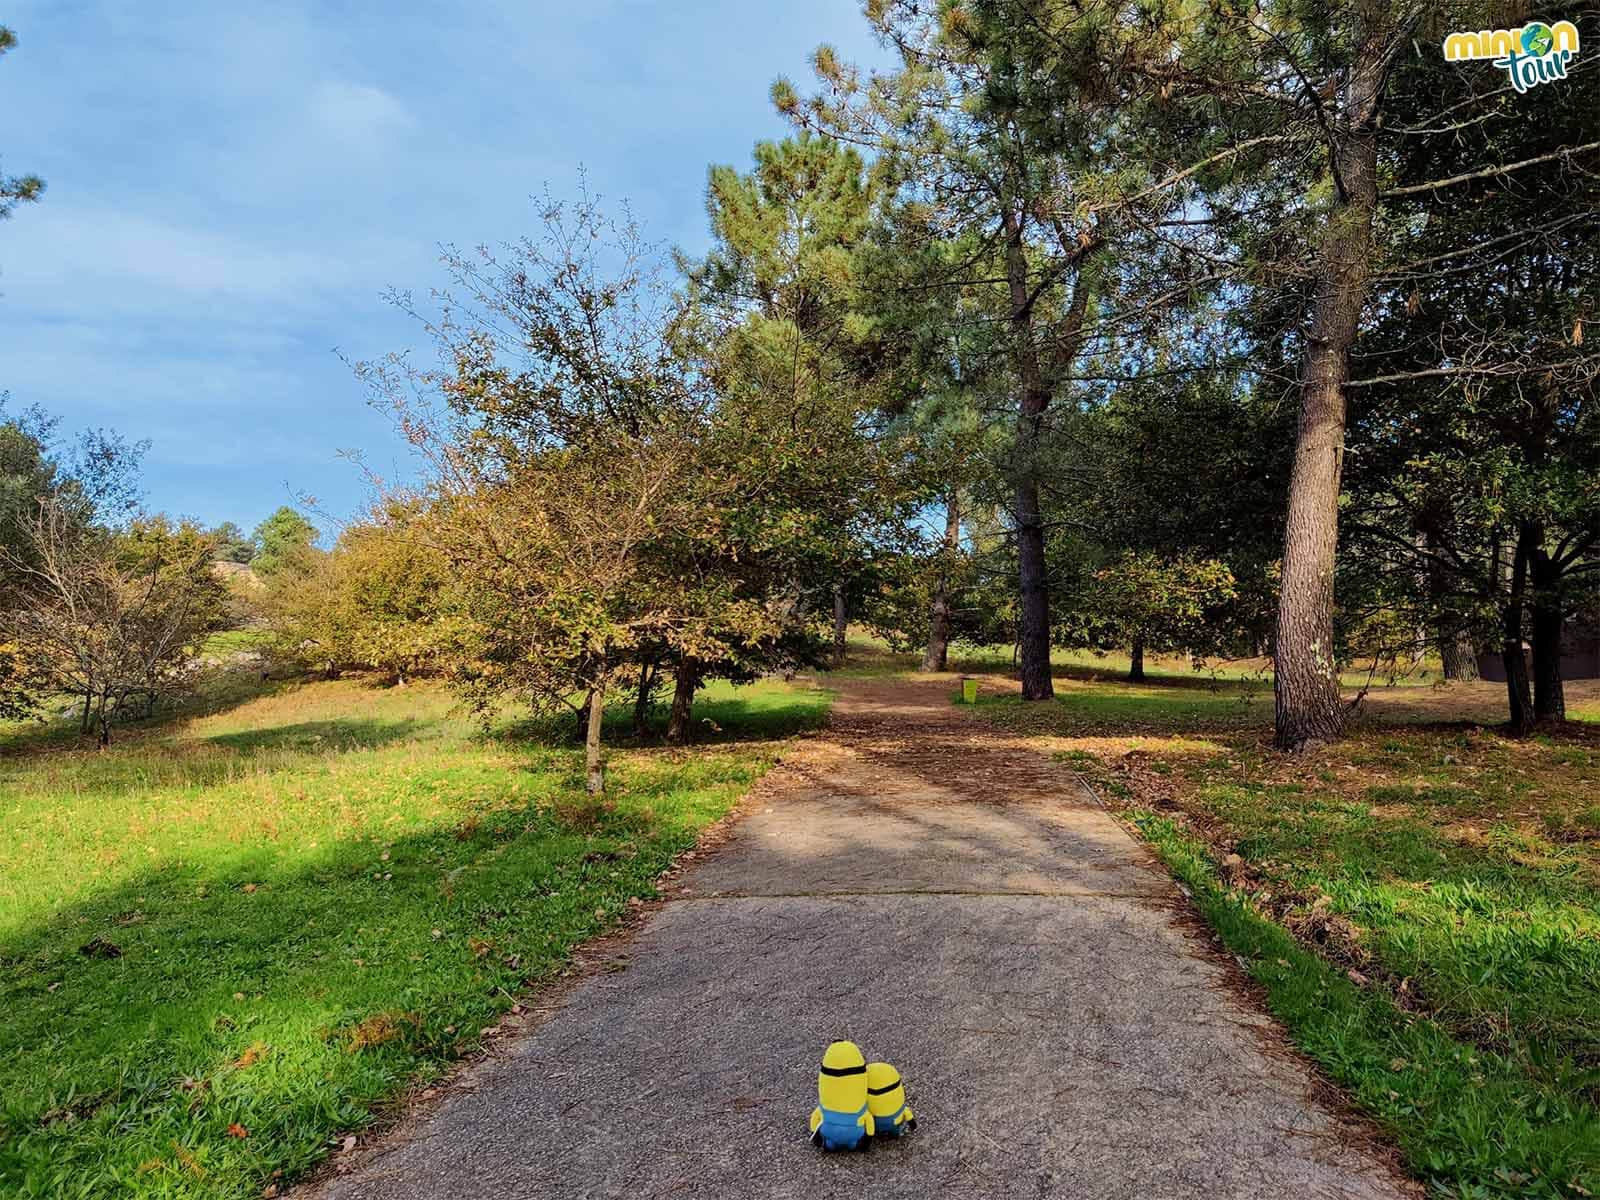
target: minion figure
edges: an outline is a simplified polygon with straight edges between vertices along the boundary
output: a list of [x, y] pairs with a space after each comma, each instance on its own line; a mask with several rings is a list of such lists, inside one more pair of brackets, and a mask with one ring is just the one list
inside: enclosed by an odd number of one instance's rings
[[867, 1065], [857, 1045], [847, 1041], [836, 1041], [828, 1047], [823, 1057], [818, 1078], [819, 1104], [810, 1117], [811, 1141], [826, 1150], [869, 1150], [875, 1123], [868, 1104]]
[[882, 1062], [867, 1064], [866, 1072], [867, 1100], [869, 1112], [873, 1120], [875, 1137], [900, 1137], [912, 1131], [917, 1123], [907, 1102], [902, 1078], [892, 1065]]

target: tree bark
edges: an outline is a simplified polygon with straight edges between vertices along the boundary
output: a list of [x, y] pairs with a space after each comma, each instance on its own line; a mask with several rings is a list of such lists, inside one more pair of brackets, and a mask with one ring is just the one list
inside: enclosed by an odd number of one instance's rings
[[1344, 719], [1334, 645], [1334, 584], [1349, 361], [1370, 286], [1373, 226], [1377, 205], [1376, 124], [1388, 62], [1390, 33], [1371, 4], [1361, 6], [1359, 40], [1334, 139], [1335, 202], [1315, 266], [1316, 291], [1302, 381], [1298, 431], [1289, 489], [1275, 655], [1275, 740], [1279, 748], [1293, 750], [1339, 737]]
[[1018, 482], [1015, 493], [1018, 552], [1020, 615], [1019, 649], [1022, 695], [1025, 700], [1043, 700], [1053, 697], [1053, 684], [1050, 668], [1050, 638], [1047, 572], [1038, 485], [1031, 476]]
[[1474, 681], [1480, 678], [1476, 654], [1471, 640], [1450, 630], [1438, 634], [1441, 661], [1444, 678], [1449, 681]]
[[1130, 668], [1128, 678], [1130, 682], [1144, 682], [1146, 678], [1144, 662], [1145, 644], [1142, 636], [1137, 636], [1133, 639], [1130, 656]]
[[949, 589], [949, 561], [959, 552], [960, 536], [959, 492], [953, 488], [946, 504], [946, 527], [944, 537], [943, 551], [946, 561], [942, 568], [930, 608], [930, 631], [928, 644], [920, 668], [924, 672], [941, 672], [947, 670], [948, 648], [952, 627], [951, 599]]
[[928, 643], [919, 669], [922, 673], [941, 672], [947, 670], [950, 620], [948, 594], [942, 589], [935, 592], [930, 609], [930, 631]]
[[1464, 623], [1459, 612], [1454, 611], [1451, 571], [1442, 560], [1444, 543], [1435, 531], [1427, 531], [1422, 536], [1422, 546], [1427, 555], [1425, 582], [1432, 612], [1432, 642], [1438, 649], [1444, 679], [1448, 681], [1474, 681], [1480, 677], [1474, 642], [1463, 628]]
[[1047, 571], [1036, 457], [1045, 412], [1052, 395], [1043, 377], [1034, 341], [1027, 258], [1023, 240], [1023, 217], [1008, 217], [1006, 258], [1014, 351], [1021, 390], [1015, 448], [1014, 518], [1017, 538], [1020, 623], [1018, 643], [1023, 700], [1041, 700], [1053, 697], [1053, 684], [1050, 668], [1050, 637]]
[[[1007, 236], [1005, 261], [1010, 309], [1009, 319], [1020, 397], [1014, 452], [1014, 517], [1018, 552], [1020, 676], [1024, 700], [1043, 700], [1053, 697], [1047, 565], [1037, 457], [1045, 412], [1052, 398], [1053, 386], [1042, 368], [1035, 333], [1035, 305], [1043, 287], [1030, 287], [1028, 256], [1024, 240], [1026, 215], [1009, 210], [1004, 217]], [[1074, 265], [1071, 298], [1055, 330], [1049, 331], [1050, 361], [1057, 366], [1070, 366], [1079, 351], [1089, 289], [1078, 263]]]
[[845, 664], [848, 626], [848, 608], [845, 588], [843, 582], [836, 582], [833, 587], [834, 622], [832, 640], [832, 661], [835, 668], [841, 667]]
[[633, 733], [636, 739], [644, 739], [648, 734], [648, 716], [653, 692], [658, 676], [658, 663], [654, 658], [641, 665], [640, 677], [633, 711], [632, 722]]
[[678, 745], [686, 744], [690, 738], [692, 727], [691, 722], [693, 698], [699, 682], [698, 673], [698, 664], [686, 656], [680, 660], [675, 672], [673, 697], [670, 710], [666, 739], [669, 744]]
[[1526, 734], [1533, 728], [1535, 721], [1530, 691], [1527, 661], [1523, 647], [1523, 627], [1528, 559], [1530, 539], [1525, 527], [1515, 548], [1510, 589], [1502, 613], [1502, 658], [1507, 684], [1510, 729], [1516, 735]]
[[595, 687], [589, 692], [587, 704], [588, 714], [585, 742], [586, 790], [591, 797], [604, 793], [605, 773], [601, 750], [601, 741], [604, 710], [604, 687]]
[[1539, 722], [1558, 722], [1566, 719], [1561, 662], [1561, 652], [1565, 615], [1560, 593], [1561, 571], [1543, 544], [1542, 530], [1537, 530], [1537, 543], [1532, 546], [1529, 556], [1532, 590], [1531, 607], [1534, 719]]
[[80, 726], [80, 733], [86, 735], [93, 726], [93, 712], [94, 696], [92, 692], [85, 692], [83, 702], [84, 706]]
[[105, 749], [111, 741], [111, 720], [112, 714], [108, 706], [108, 697], [104, 693], [99, 697], [96, 721], [98, 729], [98, 748]]

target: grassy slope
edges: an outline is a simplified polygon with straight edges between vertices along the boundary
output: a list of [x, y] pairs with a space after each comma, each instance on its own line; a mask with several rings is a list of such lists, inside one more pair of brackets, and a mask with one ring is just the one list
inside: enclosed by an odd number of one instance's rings
[[277, 1170], [291, 1176], [325, 1154], [331, 1134], [363, 1125], [374, 1106], [469, 1049], [525, 983], [549, 977], [574, 944], [602, 930], [774, 760], [779, 738], [820, 721], [827, 695], [770, 684], [711, 691], [695, 711], [721, 728], [720, 741], [683, 755], [642, 748], [614, 755], [611, 803], [597, 812], [581, 796], [580, 751], [529, 742], [519, 728], [485, 738], [430, 687], [385, 691], [346, 681], [284, 688], [183, 725], [132, 731], [106, 754], [60, 749], [60, 734], [46, 733], [0, 759], [0, 1086], [0, 1193], [27, 1195], [256, 1195]]
[[[1300, 1045], [1395, 1135], [1414, 1168], [1441, 1197], [1600, 1196], [1600, 739], [1577, 726], [1555, 737], [1515, 741], [1468, 721], [1440, 722], [1455, 713], [1494, 720], [1494, 688], [1400, 689], [1376, 697], [1375, 714], [1349, 741], [1307, 759], [1284, 758], [1265, 746], [1271, 692], [1171, 678], [1142, 688], [1066, 669], [1054, 706], [1024, 705], [1008, 695], [985, 699], [986, 717], [1034, 735], [1128, 814], [1196, 896], [1197, 904], [1257, 981]], [[1600, 716], [1593, 684], [1578, 686], [1577, 715]]]

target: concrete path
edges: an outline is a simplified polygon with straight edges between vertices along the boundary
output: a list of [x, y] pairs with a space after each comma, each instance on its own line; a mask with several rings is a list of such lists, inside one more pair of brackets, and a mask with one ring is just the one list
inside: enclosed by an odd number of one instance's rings
[[[1185, 920], [1169, 879], [1057, 764], [949, 704], [951, 680], [845, 680], [828, 735], [807, 742], [759, 785], [746, 820], [624, 947], [625, 966], [588, 977], [535, 1029], [468, 1074], [459, 1090], [319, 1190], [324, 1199], [590, 1197], [1153, 1198], [1401, 1197], [1412, 1192], [1366, 1149], [1364, 1136], [1318, 1102], [1309, 1074]], [[862, 1155], [822, 1155], [804, 1137], [822, 1048], [843, 1036], [901, 1068], [920, 1127], [912, 1137]]]

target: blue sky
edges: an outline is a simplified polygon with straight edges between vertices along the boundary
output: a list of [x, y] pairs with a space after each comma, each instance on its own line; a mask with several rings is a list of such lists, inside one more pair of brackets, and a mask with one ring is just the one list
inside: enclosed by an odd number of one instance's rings
[[365, 487], [337, 450], [357, 447], [385, 472], [403, 463], [403, 452], [334, 351], [358, 360], [420, 344], [415, 327], [381, 300], [389, 286], [425, 290], [440, 281], [437, 245], [497, 242], [534, 228], [534, 193], [573, 194], [580, 166], [603, 198], [629, 201], [652, 237], [696, 252], [705, 246], [704, 175], [710, 162], [748, 163], [753, 141], [786, 132], [766, 98], [777, 74], [810, 80], [805, 58], [822, 41], [861, 61], [876, 55], [856, 0], [536, 3], [490, 0], [443, 6], [357, 0], [275, 4], [12, 0], [2, 15], [20, 42], [0, 63], [0, 171], [44, 175], [46, 196], [0, 225], [0, 386], [15, 408], [38, 402], [70, 429], [104, 425], [153, 442], [144, 473], [150, 508], [246, 527], [302, 491], [338, 516], [359, 508]]

